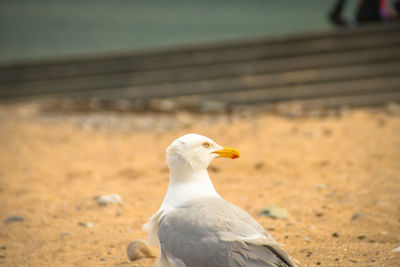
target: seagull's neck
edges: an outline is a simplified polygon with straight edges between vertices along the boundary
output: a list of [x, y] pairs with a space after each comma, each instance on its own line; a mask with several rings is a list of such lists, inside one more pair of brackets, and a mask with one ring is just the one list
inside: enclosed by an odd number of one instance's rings
[[171, 168], [170, 173], [170, 182], [169, 187], [160, 209], [165, 209], [177, 207], [187, 201], [203, 197], [210, 197], [212, 196], [220, 198], [213, 185], [206, 169], [196, 170], [181, 170], [177, 171]]

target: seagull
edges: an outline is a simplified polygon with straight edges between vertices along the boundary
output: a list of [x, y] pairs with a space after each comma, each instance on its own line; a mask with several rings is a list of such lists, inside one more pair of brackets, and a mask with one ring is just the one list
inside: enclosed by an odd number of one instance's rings
[[166, 158], [170, 173], [170, 181], [168, 189], [160, 208], [143, 227], [149, 234], [149, 244], [160, 247], [160, 257], [157, 261], [156, 266], [161, 267], [225, 267], [248, 266], [275, 266], [290, 267], [297, 266], [295, 262], [274, 238], [245, 211], [224, 199], [216, 192], [215, 188], [208, 175], [207, 168], [212, 160], [219, 157], [235, 159], [240, 157], [239, 151], [233, 148], [223, 147], [207, 137], [196, 134], [187, 134], [173, 141], [166, 151]]

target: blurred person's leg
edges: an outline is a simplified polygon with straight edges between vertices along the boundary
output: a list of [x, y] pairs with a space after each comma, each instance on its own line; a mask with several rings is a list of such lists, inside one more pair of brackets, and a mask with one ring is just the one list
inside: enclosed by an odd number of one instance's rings
[[361, 24], [371, 22], [376, 22], [381, 21], [380, 10], [381, 1], [379, 0], [365, 0], [361, 1], [358, 9], [356, 14], [357, 22]]
[[329, 17], [332, 23], [338, 26], [343, 26], [347, 25], [346, 21], [343, 18], [343, 11], [346, 0], [337, 0], [335, 4], [333, 10], [330, 12]]
[[398, 18], [400, 15], [400, 0], [396, 0], [394, 4], [394, 9], [396, 10]]

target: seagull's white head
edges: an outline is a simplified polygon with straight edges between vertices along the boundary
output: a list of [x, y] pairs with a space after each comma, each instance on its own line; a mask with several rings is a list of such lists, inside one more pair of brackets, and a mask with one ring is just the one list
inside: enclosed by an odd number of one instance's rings
[[239, 151], [235, 149], [221, 146], [209, 138], [198, 134], [187, 134], [175, 140], [167, 149], [166, 154], [168, 167], [171, 171], [178, 168], [181, 169], [189, 169], [193, 171], [207, 169], [207, 168], [212, 160], [218, 157], [224, 157], [233, 159], [241, 157]]

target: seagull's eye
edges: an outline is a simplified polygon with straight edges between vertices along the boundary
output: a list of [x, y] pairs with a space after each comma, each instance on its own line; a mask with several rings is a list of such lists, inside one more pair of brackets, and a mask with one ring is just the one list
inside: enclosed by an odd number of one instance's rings
[[209, 142], [205, 142], [202, 144], [204, 146], [202, 147], [209, 148], [210, 144]]

